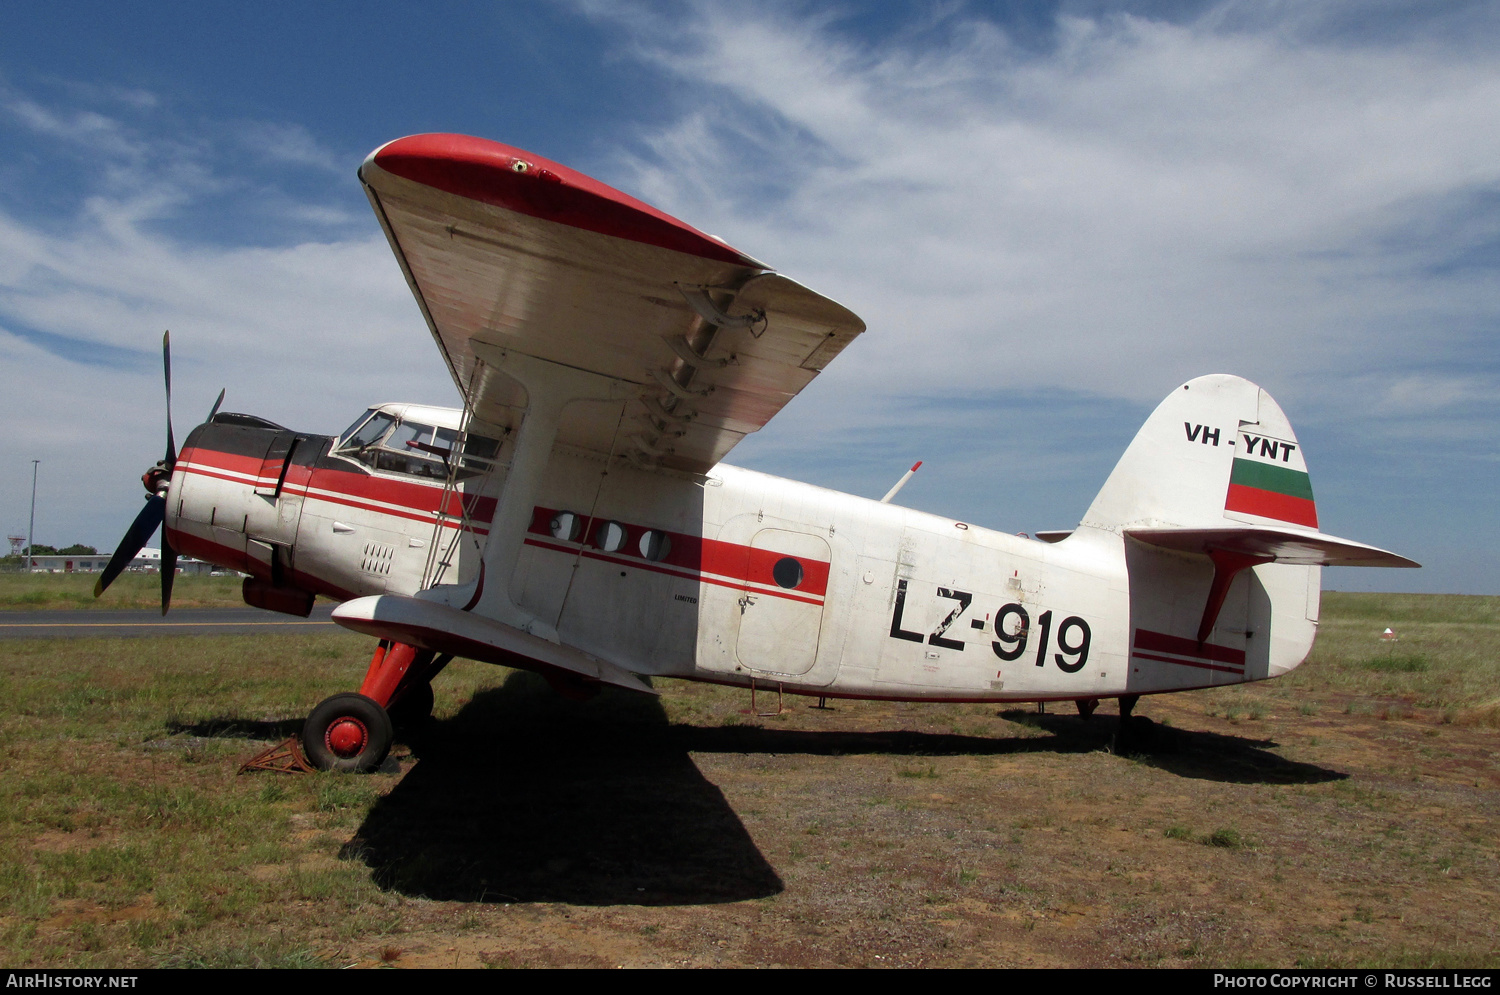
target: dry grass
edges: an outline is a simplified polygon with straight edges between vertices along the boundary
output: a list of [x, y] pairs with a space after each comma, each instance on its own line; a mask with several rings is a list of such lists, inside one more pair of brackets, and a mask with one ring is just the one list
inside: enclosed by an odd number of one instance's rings
[[[387, 772], [368, 776], [233, 776], [242, 757], [296, 728], [310, 704], [359, 680], [369, 641], [350, 635], [7, 642], [0, 697], [0, 962], [20, 966], [551, 966], [558, 965], [1341, 966], [1496, 966], [1493, 937], [1500, 914], [1500, 782], [1495, 729], [1476, 721], [1500, 645], [1491, 599], [1400, 599], [1383, 608], [1367, 596], [1330, 596], [1316, 656], [1292, 676], [1269, 684], [1149, 699], [1138, 709], [1157, 723], [1148, 750], [1127, 758], [1110, 750], [1116, 717], [1102, 713], [1086, 724], [1067, 711], [838, 701], [826, 712], [799, 698], [782, 716], [748, 716], [745, 693], [667, 681], [662, 699], [610, 694], [581, 705], [560, 700], [531, 676], [457, 662], [438, 680], [438, 723]], [[1373, 638], [1388, 624], [1402, 636], [1394, 648]]]
[[[1206, 700], [1222, 709], [1281, 709], [1318, 710], [1314, 696], [1350, 714], [1420, 714], [1452, 723], [1500, 728], [1500, 597], [1345, 593], [1325, 593], [1319, 635], [1309, 660], [1290, 675], [1275, 681], [1206, 693]], [[1386, 627], [1396, 632], [1395, 641], [1380, 638]]]

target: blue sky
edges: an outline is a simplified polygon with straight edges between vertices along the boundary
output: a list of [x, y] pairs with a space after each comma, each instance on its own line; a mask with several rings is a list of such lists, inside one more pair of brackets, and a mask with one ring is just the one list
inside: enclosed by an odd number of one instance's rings
[[910, 505], [1012, 532], [1072, 526], [1154, 404], [1181, 381], [1206, 372], [1235, 372], [1262, 383], [1289, 413], [1307, 454], [1324, 529], [1421, 559], [1423, 571], [1327, 571], [1329, 588], [1498, 593], [1500, 426], [1500, 17], [1494, 4], [785, 4], [537, 3], [246, 5], [63, 4], [9, 9], [0, 42], [0, 342], [9, 427], [0, 440], [0, 526], [25, 531], [31, 459], [42, 458], [37, 541], [112, 546], [138, 507], [138, 475], [161, 453], [160, 330], [174, 330], [174, 415], [180, 438], [226, 386], [229, 407], [330, 434], [377, 400], [455, 403], [456, 396], [353, 175], [371, 148], [406, 133], [453, 130], [494, 138], [570, 164], [662, 207], [851, 306], [871, 329], [776, 420], [731, 455], [740, 464], [876, 497], [916, 458], [927, 462], [901, 498]]

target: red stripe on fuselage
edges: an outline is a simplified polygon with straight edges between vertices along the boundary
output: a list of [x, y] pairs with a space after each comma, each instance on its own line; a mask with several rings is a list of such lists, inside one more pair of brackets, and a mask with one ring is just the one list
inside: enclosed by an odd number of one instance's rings
[[[440, 506], [443, 490], [440, 484], [425, 485], [371, 475], [361, 472], [293, 464], [288, 470], [282, 489], [293, 494], [419, 521], [431, 521]], [[178, 459], [185, 471], [244, 484], [243, 480], [213, 471], [214, 469], [257, 477], [259, 486], [274, 486], [276, 475], [261, 475], [262, 462], [258, 459], [201, 448], [186, 449]], [[493, 516], [497, 501], [491, 497], [474, 496], [467, 499], [471, 521], [488, 523]], [[461, 513], [459, 494], [452, 492], [445, 508], [455, 524]], [[405, 510], [394, 510], [363, 503], [359, 500], [385, 502]], [[310, 488], [338, 495], [306, 493]]]
[[528, 537], [524, 543], [536, 547], [569, 554], [579, 554], [587, 558], [676, 577], [687, 580], [772, 596], [814, 605], [823, 605], [823, 597], [805, 597], [786, 589], [768, 590], [747, 587], [743, 579], [720, 579], [701, 572], [673, 569], [661, 566], [651, 561], [621, 558], [589, 549], [565, 546]]
[[[634, 555], [648, 527], [619, 522], [628, 535], [616, 555], [636, 566], [647, 566], [658, 563], [696, 573], [714, 574], [768, 587], [780, 588], [773, 575], [774, 565], [788, 554], [703, 537], [697, 535], [660, 530], [671, 541], [668, 554], [657, 562]], [[821, 598], [826, 595], [830, 568], [829, 562], [795, 555], [804, 572], [802, 579], [795, 589], [782, 589], [789, 595], [794, 590], [796, 594]], [[597, 540], [598, 528], [613, 520], [603, 518], [584, 518], [578, 542], [588, 556], [591, 550], [600, 550]], [[557, 542], [551, 531], [551, 521], [561, 510], [536, 507], [529, 533]], [[547, 548], [574, 551], [569, 545], [555, 545]]]
[[[660, 530], [670, 541], [668, 555], [656, 562], [634, 553], [648, 527], [620, 522], [627, 535], [620, 550], [607, 552], [597, 545], [597, 529], [611, 520], [603, 518], [584, 518], [578, 545], [560, 543], [551, 536], [550, 523], [560, 510], [536, 507], [529, 532], [547, 541], [525, 540], [530, 545], [621, 565], [818, 605], [826, 598], [830, 562], [802, 556], [791, 557], [802, 566], [803, 577], [795, 589], [781, 588], [774, 576], [774, 566], [789, 554], [683, 533]], [[365, 473], [293, 464], [282, 485], [285, 493], [427, 524], [434, 522], [443, 487], [412, 483]], [[249, 482], [230, 473], [256, 477], [262, 487], [274, 483], [274, 478], [260, 477], [261, 460], [199, 447], [185, 449], [178, 461], [183, 472], [250, 486]], [[221, 553], [199, 557], [250, 573], [244, 553], [193, 537], [207, 553], [210, 546]], [[470, 498], [472, 522], [489, 524], [497, 506], [494, 497]], [[456, 528], [460, 505], [457, 494], [451, 494], [448, 506], [452, 518], [443, 525]], [[486, 528], [474, 528], [475, 534], [488, 535]], [[398, 507], [381, 507], [371, 500]]]
[[1243, 669], [1227, 666], [1223, 666], [1192, 660], [1160, 656], [1138, 651], [1132, 652], [1132, 658], [1166, 662], [1195, 668], [1243, 675]]
[[1148, 650], [1195, 658], [1201, 660], [1212, 660], [1244, 667], [1247, 655], [1241, 650], [1209, 643], [1200, 644], [1197, 640], [1138, 628], [1135, 633], [1133, 648], [1140, 650]]

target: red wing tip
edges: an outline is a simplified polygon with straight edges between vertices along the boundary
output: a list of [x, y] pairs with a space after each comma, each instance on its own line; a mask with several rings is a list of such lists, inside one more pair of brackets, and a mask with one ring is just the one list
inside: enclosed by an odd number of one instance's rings
[[378, 147], [365, 161], [388, 173], [448, 193], [548, 220], [735, 265], [764, 269], [763, 265], [724, 242], [587, 175], [533, 153], [495, 141], [460, 134], [436, 133], [407, 136]]
[[915, 472], [921, 466], [923, 461], [920, 460], [913, 464], [910, 472]]

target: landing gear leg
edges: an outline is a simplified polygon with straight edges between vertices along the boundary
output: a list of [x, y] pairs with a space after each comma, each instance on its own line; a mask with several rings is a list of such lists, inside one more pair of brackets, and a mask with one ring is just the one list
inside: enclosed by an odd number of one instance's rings
[[358, 693], [346, 693], [333, 696], [316, 706], [304, 725], [301, 744], [308, 762], [318, 769], [367, 772], [376, 769], [386, 758], [398, 727], [408, 730], [418, 727], [431, 715], [433, 703], [432, 679], [452, 657], [403, 644], [380, 641]]
[[431, 680], [451, 661], [451, 655], [441, 654], [404, 644], [382, 640], [375, 651], [359, 692], [389, 709], [393, 724], [398, 730], [409, 731], [420, 727], [431, 715], [434, 702]]
[[388, 709], [393, 725], [398, 733], [409, 732], [420, 729], [431, 717], [435, 701], [431, 681], [422, 681], [410, 685], [404, 689], [399, 697], [392, 701]]
[[1144, 720], [1135, 720], [1131, 714], [1139, 699], [1139, 695], [1126, 695], [1119, 698], [1119, 723], [1115, 738], [1114, 753], [1119, 754], [1134, 752], [1139, 737], [1135, 733], [1134, 727]]

